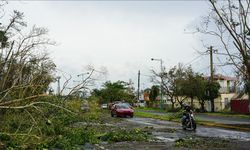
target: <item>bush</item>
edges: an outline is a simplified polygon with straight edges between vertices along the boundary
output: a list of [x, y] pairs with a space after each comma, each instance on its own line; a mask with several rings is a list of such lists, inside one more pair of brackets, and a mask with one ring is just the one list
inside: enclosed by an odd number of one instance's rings
[[55, 137], [50, 143], [49, 147], [51, 148], [68, 149], [76, 148], [80, 145], [84, 145], [86, 143], [97, 143], [98, 140], [97, 139], [94, 135], [95, 135], [95, 131], [93, 130], [86, 130], [82, 128], [69, 128], [65, 130], [63, 130], [65, 131], [61, 134]]
[[[96, 103], [90, 104], [90, 110], [87, 114], [76, 110], [80, 108], [80, 100], [75, 99], [69, 100], [63, 100], [57, 97], [51, 97], [47, 98], [40, 98], [36, 100], [45, 102], [49, 102], [60, 106], [68, 109], [73, 112], [77, 112], [77, 114], [72, 114], [60, 108], [45, 104], [40, 104], [33, 107], [28, 108], [24, 109], [8, 109], [4, 110], [4, 115], [0, 113], [1, 120], [0, 133], [0, 149], [14, 148], [15, 149], [40, 149], [54, 147], [54, 148], [71, 149], [75, 147], [79, 144], [83, 144], [87, 142], [95, 143], [98, 139], [94, 135], [94, 131], [90, 130], [75, 128], [71, 127], [73, 123], [81, 121], [94, 121], [99, 119], [99, 112]], [[2, 133], [8, 133], [6, 134], [1, 134]]]
[[148, 135], [140, 129], [136, 128], [135, 129], [129, 130], [122, 129], [114, 131], [109, 132], [105, 134], [106, 135], [100, 137], [101, 140], [110, 142], [114, 142], [129, 141], [144, 141], [148, 139]]
[[175, 108], [171, 109], [173, 108], [167, 108], [166, 111], [169, 112], [178, 112], [182, 110], [182, 108], [180, 107]]

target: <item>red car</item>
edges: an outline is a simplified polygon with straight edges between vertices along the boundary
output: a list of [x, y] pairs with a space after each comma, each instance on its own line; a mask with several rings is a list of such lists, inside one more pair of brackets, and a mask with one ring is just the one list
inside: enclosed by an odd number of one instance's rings
[[128, 116], [132, 118], [133, 116], [133, 112], [135, 111], [128, 106], [128, 105], [120, 103], [121, 104], [117, 104], [113, 105], [113, 107], [111, 109], [111, 116], [114, 117], [114, 116], [119, 117], [126, 117]]

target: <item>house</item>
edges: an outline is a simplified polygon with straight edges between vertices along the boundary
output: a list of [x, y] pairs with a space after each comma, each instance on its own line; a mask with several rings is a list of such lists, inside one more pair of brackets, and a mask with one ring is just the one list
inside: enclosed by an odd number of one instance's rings
[[[238, 81], [237, 78], [233, 77], [225, 76], [220, 74], [217, 74], [212, 78], [220, 84], [220, 88], [219, 90], [220, 96], [214, 100], [215, 111], [220, 111], [224, 109], [230, 109], [230, 103], [231, 99], [233, 99], [237, 96], [236, 92], [237, 93], [236, 89], [237, 81]], [[211, 104], [209, 100], [206, 105], [206, 108], [209, 112], [211, 109]], [[205, 79], [209, 79], [211, 77], [205, 77]]]
[[[214, 81], [216, 81], [220, 84], [220, 88], [219, 91], [220, 95], [218, 98], [214, 99], [214, 107], [215, 111], [221, 111], [225, 109], [230, 109], [230, 104], [231, 100], [236, 98], [237, 96], [236, 86], [237, 84], [237, 78], [233, 77], [224, 76], [220, 74], [216, 74], [218, 75], [214, 75]], [[211, 102], [209, 101], [205, 101], [205, 108], [207, 111], [211, 111]], [[194, 99], [193, 102], [195, 108], [200, 108], [200, 105], [198, 100], [196, 99]], [[191, 100], [189, 98], [185, 101], [190, 105], [191, 105]], [[209, 77], [203, 77], [208, 80], [211, 78]]]

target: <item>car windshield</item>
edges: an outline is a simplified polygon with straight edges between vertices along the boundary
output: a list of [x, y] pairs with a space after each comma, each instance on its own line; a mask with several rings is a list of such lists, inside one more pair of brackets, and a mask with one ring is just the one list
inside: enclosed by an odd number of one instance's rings
[[122, 105], [116, 105], [116, 108], [119, 109], [128, 109], [130, 108], [126, 105], [124, 104]]

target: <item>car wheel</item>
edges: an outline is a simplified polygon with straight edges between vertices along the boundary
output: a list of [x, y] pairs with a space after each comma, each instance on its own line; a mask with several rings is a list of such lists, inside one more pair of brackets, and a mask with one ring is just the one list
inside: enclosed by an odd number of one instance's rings
[[129, 116], [132, 118], [133, 118], [133, 115]]
[[111, 117], [114, 117], [113, 113], [111, 111]]

